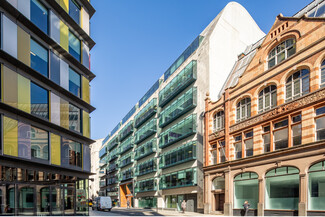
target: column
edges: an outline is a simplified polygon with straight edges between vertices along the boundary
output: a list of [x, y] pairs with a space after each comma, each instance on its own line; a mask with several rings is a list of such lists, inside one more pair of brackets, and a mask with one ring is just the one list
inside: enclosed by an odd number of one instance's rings
[[308, 182], [306, 174], [305, 173], [303, 174], [299, 174], [300, 178], [300, 183], [299, 188], [300, 188], [299, 192], [300, 192], [299, 198], [298, 211], [298, 215], [301, 216], [307, 216], [307, 196]]
[[228, 168], [225, 172], [225, 196], [224, 211], [224, 215], [227, 216], [233, 216], [232, 201], [232, 190], [230, 189], [233, 189], [233, 182], [231, 178], [230, 168]]
[[263, 178], [259, 178], [259, 201], [257, 209], [257, 215], [260, 216], [264, 216], [264, 197], [265, 199], [264, 192], [265, 194], [264, 190], [265, 190], [264, 184], [264, 180]]

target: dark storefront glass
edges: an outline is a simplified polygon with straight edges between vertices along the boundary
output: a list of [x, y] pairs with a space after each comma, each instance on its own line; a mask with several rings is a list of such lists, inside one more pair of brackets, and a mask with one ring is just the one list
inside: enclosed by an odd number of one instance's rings
[[15, 186], [12, 184], [0, 184], [0, 200], [1, 206], [0, 211], [0, 215], [15, 215], [14, 210], [15, 212]]

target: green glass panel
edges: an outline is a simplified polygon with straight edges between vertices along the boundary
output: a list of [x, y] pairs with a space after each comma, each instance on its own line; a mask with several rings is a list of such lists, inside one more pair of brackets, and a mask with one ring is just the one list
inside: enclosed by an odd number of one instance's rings
[[254, 179], [253, 180], [249, 180], [239, 181], [234, 182], [234, 208], [237, 209], [242, 209], [243, 207], [244, 202], [247, 201], [251, 204], [250, 208], [253, 209], [257, 209], [257, 205], [259, 197], [258, 198], [259, 193], [258, 184], [258, 180]]
[[324, 163], [325, 161], [324, 161], [317, 163], [311, 166], [309, 170], [311, 173], [311, 171], [315, 171], [324, 170]]

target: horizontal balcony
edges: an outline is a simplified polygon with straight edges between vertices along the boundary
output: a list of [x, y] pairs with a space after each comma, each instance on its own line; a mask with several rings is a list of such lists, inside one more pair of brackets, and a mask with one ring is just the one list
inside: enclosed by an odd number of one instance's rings
[[129, 121], [128, 124], [121, 129], [118, 135], [119, 137], [119, 141], [121, 142], [125, 139], [130, 135], [133, 133], [133, 121]]
[[132, 149], [134, 146], [133, 142], [134, 138], [135, 137], [129, 137], [129, 138], [122, 142], [120, 145], [119, 149], [118, 154], [121, 155]]
[[111, 163], [113, 164], [109, 164], [108, 169], [108, 173], [116, 172], [115, 171], [119, 168], [118, 167], [116, 163]]
[[133, 178], [134, 177], [133, 172], [133, 168], [129, 168], [129, 169], [121, 171], [118, 176], [118, 180], [121, 181], [125, 181]]
[[197, 68], [197, 61], [193, 60], [177, 75], [172, 79], [172, 81], [167, 84], [159, 93], [159, 106], [162, 107], [172, 100], [175, 97], [182, 91], [196, 80]]
[[157, 140], [158, 139], [154, 138], [149, 141], [141, 145], [135, 149], [135, 160], [139, 160], [145, 157], [150, 155], [151, 154], [156, 152], [157, 150]]
[[184, 187], [193, 186], [197, 185], [197, 175], [196, 168], [191, 168], [184, 170], [175, 172], [170, 174], [162, 175], [160, 179], [159, 188], [160, 189], [168, 189]]
[[107, 185], [113, 185], [118, 183], [118, 179], [115, 177], [110, 177], [112, 178], [108, 178], [107, 181]]
[[146, 180], [140, 181], [136, 183], [134, 191], [135, 191], [135, 193], [145, 192], [152, 191], [156, 191], [157, 189], [157, 181], [154, 179], [150, 179]]
[[118, 136], [116, 136], [110, 140], [107, 145], [107, 150], [110, 151], [117, 146], [119, 141], [118, 140]]
[[115, 149], [113, 150], [109, 153], [107, 158], [108, 162], [110, 162], [118, 158], [119, 154], [118, 156], [119, 149]]
[[118, 167], [121, 168], [122, 168], [131, 164], [133, 164], [134, 160], [134, 153], [132, 152], [128, 153], [130, 154], [125, 155], [119, 159], [118, 163]]
[[159, 127], [162, 128], [166, 126], [187, 112], [196, 107], [197, 103], [197, 89], [198, 88], [194, 87], [190, 89], [185, 93], [175, 100], [172, 104], [167, 107], [160, 113], [159, 118]]
[[164, 148], [169, 146], [187, 137], [196, 133], [196, 114], [193, 114], [176, 124], [171, 127], [159, 135], [159, 146], [160, 148]]
[[104, 146], [99, 152], [99, 158], [101, 158], [107, 154], [106, 146]]
[[135, 116], [135, 119], [134, 124], [137, 129], [139, 127], [154, 115], [156, 114], [157, 110], [157, 100], [158, 99], [154, 98]]
[[155, 159], [151, 159], [149, 160], [137, 165], [135, 169], [135, 174], [133, 175], [137, 176], [141, 176], [147, 174], [152, 173], [157, 171], [157, 160]]
[[197, 149], [196, 141], [192, 141], [184, 145], [172, 150], [168, 152], [163, 154], [160, 158], [159, 164], [159, 168], [162, 169], [170, 167], [184, 163], [189, 161], [196, 160], [196, 147]]
[[153, 119], [140, 128], [138, 130], [134, 135], [134, 143], [137, 144], [138, 144], [157, 132], [157, 119], [155, 118]]

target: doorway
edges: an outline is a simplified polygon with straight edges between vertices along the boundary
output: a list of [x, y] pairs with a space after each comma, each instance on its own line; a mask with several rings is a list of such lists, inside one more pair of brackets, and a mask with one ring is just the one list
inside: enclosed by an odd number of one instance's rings
[[224, 211], [224, 210], [225, 194], [214, 194], [215, 198], [215, 211]]
[[178, 195], [177, 198], [177, 207], [178, 211], [182, 211], [181, 205], [184, 199], [184, 195]]

